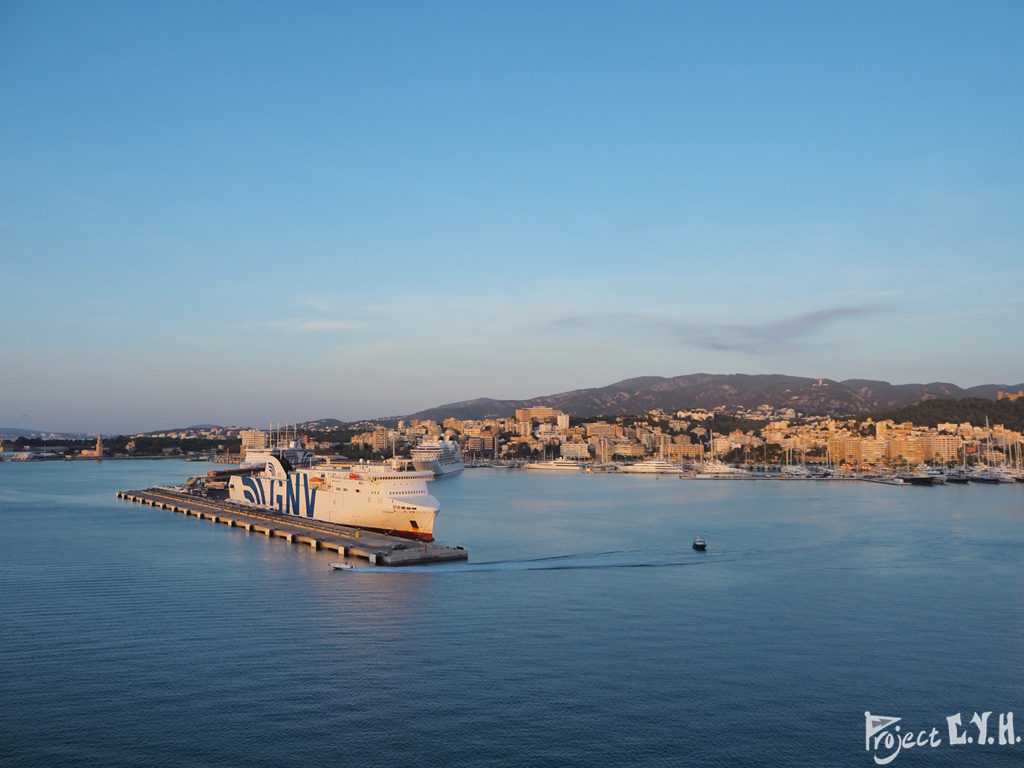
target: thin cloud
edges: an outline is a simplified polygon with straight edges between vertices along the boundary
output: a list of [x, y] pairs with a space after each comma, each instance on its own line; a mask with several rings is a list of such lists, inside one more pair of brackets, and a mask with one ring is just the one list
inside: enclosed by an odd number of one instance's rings
[[762, 353], [792, 344], [800, 337], [847, 318], [869, 315], [877, 311], [858, 307], [839, 307], [801, 314], [761, 325], [721, 325], [705, 327], [702, 334], [694, 334], [692, 328], [684, 330], [683, 336], [690, 343], [706, 349], [755, 353]]
[[565, 316], [554, 319], [551, 324], [563, 330], [571, 331], [626, 334], [632, 338], [639, 336], [648, 337], [667, 334], [681, 345], [716, 351], [735, 351], [763, 354], [793, 345], [803, 336], [850, 319], [878, 314], [880, 309], [860, 307], [836, 307], [786, 317], [762, 324], [730, 324], [694, 322], [638, 313], [609, 313]]
[[325, 313], [330, 313], [337, 312], [339, 308], [337, 299], [333, 297], [329, 297], [316, 295], [307, 295], [299, 298], [300, 303], [314, 310]]
[[246, 324], [242, 330], [269, 330], [284, 334], [293, 335], [341, 332], [349, 332], [358, 329], [357, 325], [336, 320], [325, 319], [284, 318]]
[[803, 314], [788, 318], [766, 326], [771, 331], [780, 332], [799, 333], [817, 328], [823, 325], [848, 317], [853, 317], [871, 314], [872, 310], [855, 307], [841, 307], [831, 309], [821, 310]]

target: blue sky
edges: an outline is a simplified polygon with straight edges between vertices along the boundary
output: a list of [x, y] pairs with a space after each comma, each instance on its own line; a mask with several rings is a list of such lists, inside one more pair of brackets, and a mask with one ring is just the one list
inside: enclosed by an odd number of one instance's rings
[[6, 2], [0, 5], [0, 286], [4, 309], [0, 426], [124, 433], [201, 422], [262, 425], [326, 417], [349, 419], [404, 413], [472, 397], [525, 398], [646, 375], [761, 373], [973, 385], [1024, 381], [1024, 193], [1023, 4], [1016, 2], [713, 3], [651, 2], [288, 2]]

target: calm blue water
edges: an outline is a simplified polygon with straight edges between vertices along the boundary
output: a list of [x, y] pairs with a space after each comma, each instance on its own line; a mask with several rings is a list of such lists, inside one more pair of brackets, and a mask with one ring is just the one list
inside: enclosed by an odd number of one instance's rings
[[[903, 750], [892, 766], [1021, 765], [1024, 746], [949, 746], [945, 716], [990, 711], [993, 736], [998, 713], [1013, 711], [1024, 736], [1024, 486], [897, 487], [859, 483], [687, 481], [670, 478], [554, 475], [475, 469], [431, 486], [444, 507], [435, 531], [440, 541], [469, 548], [469, 565], [332, 572], [337, 556], [115, 499], [115, 491], [178, 481], [207, 467], [178, 461], [0, 464], [0, 762], [14, 766], [678, 766], [875, 765], [865, 746], [865, 711], [902, 718], [908, 730], [939, 728], [942, 746]], [[708, 553], [693, 553], [689, 544], [697, 533], [709, 540]]]

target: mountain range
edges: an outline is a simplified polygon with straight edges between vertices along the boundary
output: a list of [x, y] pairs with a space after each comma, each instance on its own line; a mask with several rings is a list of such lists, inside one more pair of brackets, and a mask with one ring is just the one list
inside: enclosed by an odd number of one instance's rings
[[[359, 421], [392, 421], [398, 418], [442, 420], [449, 417], [464, 420], [514, 416], [517, 409], [535, 406], [548, 406], [579, 417], [611, 416], [637, 414], [656, 409], [668, 412], [698, 408], [711, 409], [718, 407], [753, 409], [765, 404], [775, 410], [789, 408], [804, 416], [844, 416], [904, 408], [931, 399], [996, 398], [1000, 391], [1014, 393], [1024, 391], [1024, 383], [1009, 385], [985, 384], [964, 389], [952, 383], [899, 384], [863, 379], [851, 379], [840, 381], [773, 374], [715, 374], [697, 373], [673, 377], [652, 376], [632, 378], [602, 387], [581, 389], [522, 400], [504, 400], [482, 398], [450, 403], [403, 416]], [[0, 438], [13, 439], [20, 436], [51, 439], [83, 439], [89, 435], [0, 427]], [[331, 418], [322, 418], [296, 426], [317, 431], [344, 428], [348, 423]], [[192, 430], [216, 425], [195, 425]]]
[[899, 384], [863, 379], [851, 379], [840, 381], [772, 374], [753, 375], [698, 373], [673, 377], [650, 376], [627, 379], [604, 387], [581, 389], [523, 400], [501, 400], [482, 398], [446, 404], [403, 417], [409, 419], [480, 419], [489, 416], [512, 417], [516, 409], [537, 406], [547, 406], [581, 417], [633, 414], [659, 409], [669, 412], [697, 408], [712, 409], [719, 406], [750, 409], [766, 404], [775, 410], [788, 408], [807, 416], [848, 415], [906, 407], [928, 399], [996, 398], [1000, 391], [1015, 393], [1024, 389], [1024, 385], [981, 385], [965, 389], [951, 383]]

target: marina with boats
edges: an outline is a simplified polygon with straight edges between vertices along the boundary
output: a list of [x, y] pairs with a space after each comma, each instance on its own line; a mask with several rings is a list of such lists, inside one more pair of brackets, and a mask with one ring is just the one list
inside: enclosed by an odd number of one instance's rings
[[632, 463], [601, 463], [556, 459], [529, 463], [494, 462], [474, 465], [545, 471], [582, 472], [589, 474], [605, 474], [609, 473], [706, 480], [862, 481], [893, 485], [939, 486], [947, 484], [988, 484], [1024, 482], [1024, 471], [1007, 468], [980, 466], [970, 470], [926, 467], [917, 467], [898, 472], [852, 471], [847, 468], [794, 465], [768, 465], [736, 466], [717, 461], [699, 463], [679, 464], [655, 459]]

